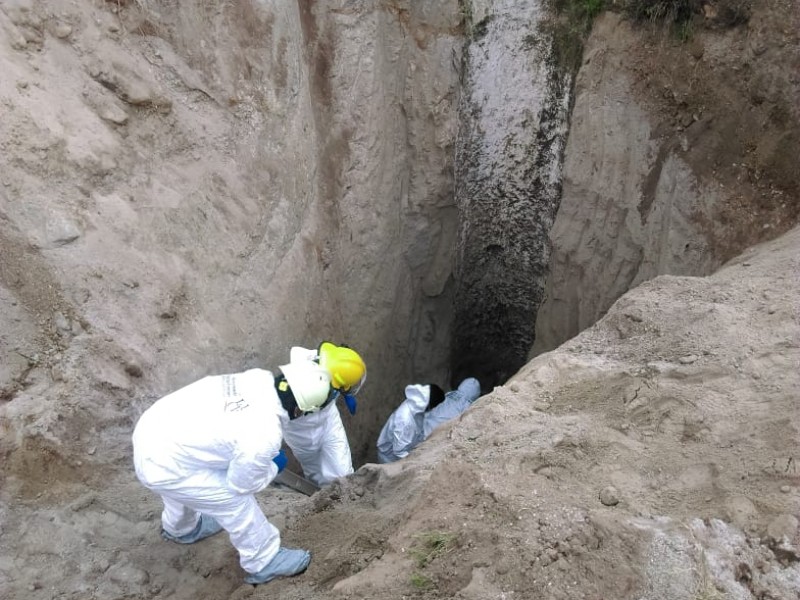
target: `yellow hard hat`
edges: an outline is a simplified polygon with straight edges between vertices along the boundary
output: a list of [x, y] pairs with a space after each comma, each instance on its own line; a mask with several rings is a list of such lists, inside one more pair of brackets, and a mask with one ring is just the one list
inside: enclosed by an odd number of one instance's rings
[[330, 391], [331, 381], [330, 375], [326, 369], [311, 360], [295, 362], [279, 367], [288, 382], [298, 407], [304, 412], [315, 412], [324, 404], [328, 397]]
[[343, 346], [338, 346], [329, 342], [323, 342], [319, 348], [319, 364], [329, 372], [331, 379], [331, 385], [336, 389], [354, 395], [359, 391], [366, 378], [366, 366], [359, 354], [350, 348]]

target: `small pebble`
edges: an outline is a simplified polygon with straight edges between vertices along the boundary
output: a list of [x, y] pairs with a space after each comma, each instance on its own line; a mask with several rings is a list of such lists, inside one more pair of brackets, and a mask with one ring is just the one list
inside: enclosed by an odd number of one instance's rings
[[54, 29], [54, 35], [60, 39], [64, 39], [70, 36], [73, 30], [69, 24], [63, 23], [59, 23]]
[[619, 499], [618, 492], [614, 486], [608, 486], [602, 490], [599, 495], [599, 498], [602, 504], [606, 506], [614, 506], [619, 503]]

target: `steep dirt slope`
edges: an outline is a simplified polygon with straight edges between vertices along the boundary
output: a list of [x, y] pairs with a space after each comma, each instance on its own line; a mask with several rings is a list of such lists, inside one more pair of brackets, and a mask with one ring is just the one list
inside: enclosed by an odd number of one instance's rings
[[[645, 598], [649, 599], [754, 598], [795, 599], [800, 591], [800, 470], [797, 465], [800, 418], [796, 396], [800, 378], [800, 229], [748, 252], [707, 278], [660, 276], [623, 296], [598, 324], [565, 345], [532, 361], [504, 386], [483, 397], [454, 425], [438, 432], [405, 461], [385, 467], [364, 466], [353, 479], [306, 504], [288, 532], [291, 541], [315, 549], [315, 560], [304, 577], [256, 590], [250, 597], [323, 598], [330, 587], [346, 598]], [[234, 597], [249, 597], [245, 589]]]
[[566, 73], [555, 57], [555, 37], [545, 25], [554, 13], [549, 3], [524, 0], [503, 0], [488, 2], [470, 1], [472, 34], [465, 52], [455, 169], [455, 198], [459, 207], [458, 253], [456, 257], [452, 371], [452, 385], [469, 376], [478, 378], [486, 391], [505, 381], [525, 363], [534, 338], [535, 313], [541, 302], [550, 255], [549, 234], [560, 197], [563, 155], [570, 115], [573, 73]]
[[[128, 439], [134, 419], [154, 398], [204, 373], [279, 363], [291, 342], [314, 344], [319, 336], [342, 337], [363, 349], [371, 365], [368, 400], [391, 398], [401, 382], [445, 372], [453, 239], [452, 162], [460, 36], [458, 2], [128, 2], [4, 0], [0, 8], [0, 392], [0, 598], [325, 598], [329, 597], [511, 597], [713, 598], [716, 585], [733, 598], [796, 598], [798, 486], [796, 459], [798, 416], [797, 231], [707, 279], [657, 278], [624, 297], [600, 324], [557, 352], [542, 356], [469, 412], [455, 428], [442, 430], [407, 461], [387, 467], [365, 466], [356, 476], [308, 500], [276, 487], [262, 494], [261, 501], [290, 544], [309, 547], [316, 558], [305, 576], [256, 589], [243, 585], [235, 554], [223, 535], [190, 548], [164, 543], [158, 536], [159, 502], [132, 477]], [[354, 443], [363, 451], [391, 405], [358, 413]]]
[[[0, 597], [29, 596], [28, 583], [47, 598], [59, 591], [83, 598], [87, 572], [104, 573], [98, 597], [121, 597], [131, 576], [141, 592], [139, 575], [106, 573], [107, 562], [125, 566], [127, 518], [143, 519], [142, 490], [130, 480], [130, 434], [136, 418], [156, 398], [204, 374], [282, 365], [292, 344], [312, 346], [325, 339], [352, 344], [367, 358], [370, 376], [356, 417], [344, 417], [357, 461], [373, 452], [374, 433], [410, 375], [443, 381], [448, 357], [450, 263], [455, 227], [452, 187], [452, 146], [461, 33], [456, 0], [421, 5], [415, 2], [187, 2], [3, 0], [0, 4], [0, 513]], [[90, 489], [107, 495], [93, 503], [83, 497]], [[104, 549], [101, 555], [82, 554], [89, 543]], [[49, 511], [84, 506], [62, 518]]]
[[[553, 247], [544, 301], [538, 313], [534, 354], [554, 348], [597, 320], [623, 292], [659, 274], [706, 275], [753, 243], [770, 239], [791, 228], [800, 218], [800, 174], [796, 161], [800, 148], [800, 7], [796, 0], [705, 3], [704, 16], [696, 15], [689, 39], [681, 40], [671, 31], [650, 23], [635, 25], [614, 13], [604, 14], [595, 24], [576, 83], [575, 98], [563, 168], [563, 191], [559, 211], [550, 234]], [[724, 26], [724, 14], [714, 6], [752, 6], [749, 20], [734, 27]]]
[[[455, 231], [451, 168], [460, 34], [455, 0], [430, 8], [399, 3], [342, 8], [349, 3], [242, 2], [213, 6], [206, 2], [179, 3], [9, 0], [0, 4], [0, 181], [0, 427], [0, 454], [12, 464], [0, 476], [15, 475], [15, 464], [37, 465], [25, 479], [51, 479], [39, 448], [67, 462], [127, 462], [130, 423], [152, 399], [204, 374], [283, 364], [291, 344], [312, 346], [328, 338], [357, 347], [370, 364], [370, 384], [355, 418], [345, 418], [358, 459], [370, 453], [373, 433], [392, 408], [388, 402], [412, 375], [443, 381], [448, 357], [450, 261]], [[66, 481], [92, 476], [92, 469], [64, 469]]]
[[355, 475], [307, 499], [277, 488], [260, 495], [266, 511], [283, 532], [284, 544], [309, 548], [315, 557], [306, 575], [257, 587], [242, 585], [236, 554], [223, 535], [188, 548], [165, 542], [158, 535], [158, 502], [127, 473], [118, 471], [104, 486], [68, 502], [56, 492], [22, 501], [24, 507], [2, 504], [4, 592], [10, 598], [285, 598], [289, 599], [356, 598], [646, 598], [650, 600], [714, 598], [794, 600], [800, 588], [800, 553], [797, 518], [800, 513], [800, 474], [797, 466], [800, 417], [795, 398], [800, 380], [800, 229], [748, 252], [707, 278], [659, 277], [624, 295], [598, 324], [559, 349], [534, 359], [504, 386], [483, 397], [455, 423], [436, 432], [406, 460], [386, 466], [365, 465]]

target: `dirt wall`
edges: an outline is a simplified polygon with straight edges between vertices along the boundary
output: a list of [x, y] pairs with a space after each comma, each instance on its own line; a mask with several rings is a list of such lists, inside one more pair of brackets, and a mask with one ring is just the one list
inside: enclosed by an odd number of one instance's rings
[[565, 153], [563, 193], [551, 235], [553, 250], [543, 302], [536, 319], [536, 338], [532, 356], [554, 348], [600, 318], [623, 292], [660, 274], [707, 275], [748, 246], [786, 231], [800, 220], [800, 178], [791, 158], [800, 152], [800, 81], [796, 75], [800, 66], [800, 18], [796, 2], [753, 2], [749, 20], [732, 28], [722, 24], [723, 15], [710, 4], [690, 22], [688, 38], [682, 39], [662, 23], [635, 23], [609, 12], [595, 22], [575, 89], [575, 101]]
[[523, 365], [534, 339], [535, 313], [541, 301], [550, 249], [548, 236], [560, 198], [562, 155], [566, 138], [572, 79], [554, 60], [552, 35], [542, 26], [549, 13], [545, 4], [511, 0], [498, 2], [476, 2], [473, 6], [471, 35], [464, 63], [464, 79], [457, 146], [455, 195], [460, 210], [453, 340], [453, 384], [468, 376], [478, 377], [486, 391], [502, 383]]
[[282, 365], [292, 344], [313, 346], [326, 339], [351, 345], [365, 356], [370, 374], [357, 415], [344, 417], [358, 462], [370, 455], [376, 433], [412, 376], [443, 382], [448, 372], [450, 272], [455, 209], [451, 196], [456, 69], [461, 39], [455, 2], [428, 3], [270, 2], [211, 3], [83, 2], [68, 4], [15, 0], [0, 6], [3, 117], [0, 127], [0, 246], [3, 250], [0, 395], [4, 417], [3, 456], [24, 451], [19, 443], [36, 432], [53, 444], [74, 444], [68, 454], [89, 449], [126, 461], [127, 433], [138, 414], [154, 399], [205, 374]]

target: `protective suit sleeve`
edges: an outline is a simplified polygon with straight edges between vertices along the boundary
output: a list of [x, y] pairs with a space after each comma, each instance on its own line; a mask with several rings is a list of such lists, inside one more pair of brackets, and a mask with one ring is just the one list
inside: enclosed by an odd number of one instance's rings
[[263, 490], [278, 475], [278, 467], [273, 459], [279, 454], [280, 444], [270, 444], [257, 447], [247, 443], [238, 445], [229, 465], [226, 478], [228, 487], [239, 494], [252, 494]]
[[393, 453], [399, 458], [407, 457], [409, 453], [414, 440], [416, 429], [416, 425], [413, 421], [405, 423], [394, 430], [392, 438], [392, 447]]
[[459, 385], [457, 389], [463, 395], [467, 402], [471, 403], [479, 398], [481, 392], [479, 380], [470, 377], [463, 380]]

